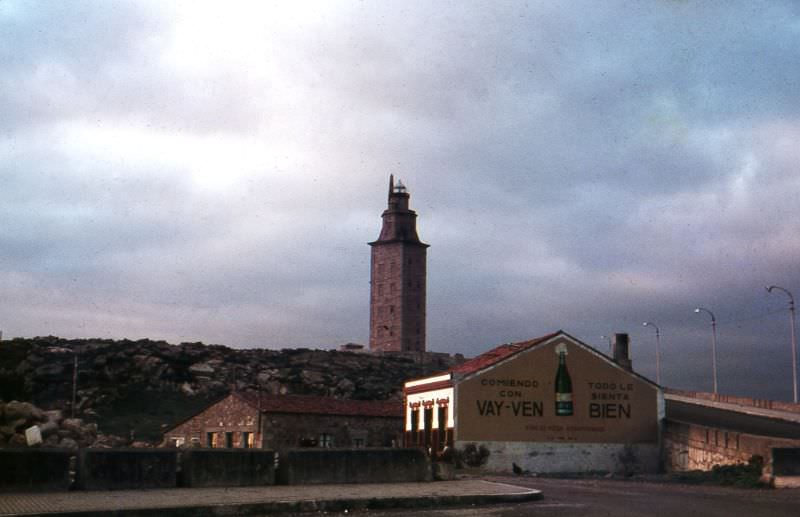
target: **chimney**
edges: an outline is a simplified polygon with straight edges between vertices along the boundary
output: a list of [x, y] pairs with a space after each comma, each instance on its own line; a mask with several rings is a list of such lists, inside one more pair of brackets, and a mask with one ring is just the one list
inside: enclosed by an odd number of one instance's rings
[[632, 371], [632, 363], [629, 352], [629, 337], [627, 333], [615, 333], [613, 340], [613, 360], [618, 364], [628, 371]]

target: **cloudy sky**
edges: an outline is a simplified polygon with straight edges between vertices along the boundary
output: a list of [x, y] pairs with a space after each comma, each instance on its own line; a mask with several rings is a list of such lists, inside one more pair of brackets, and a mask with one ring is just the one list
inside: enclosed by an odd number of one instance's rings
[[795, 1], [457, 2], [47, 2], [0, 0], [0, 325], [5, 337], [45, 335], [196, 341], [242, 347], [329, 347], [368, 340], [369, 246], [378, 235], [390, 172], [404, 179], [428, 250], [428, 349], [474, 355], [500, 343], [531, 338], [560, 328], [605, 351], [604, 334], [630, 332], [635, 369], [655, 378], [655, 336], [642, 322], [649, 319], [661, 327], [664, 383], [688, 389], [711, 389], [710, 318], [691, 312], [698, 304], [714, 311], [718, 321], [719, 391], [782, 398], [792, 396], [788, 296], [763, 289], [773, 283], [800, 295], [800, 6]]

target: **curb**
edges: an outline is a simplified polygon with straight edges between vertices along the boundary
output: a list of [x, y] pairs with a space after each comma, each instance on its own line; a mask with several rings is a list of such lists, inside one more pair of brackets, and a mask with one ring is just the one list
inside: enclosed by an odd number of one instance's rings
[[31, 514], [27, 513], [20, 515], [31, 516], [90, 517], [108, 516], [115, 517], [218, 517], [328, 511], [339, 512], [346, 510], [386, 509], [401, 508], [423, 508], [453, 506], [485, 505], [499, 503], [515, 503], [540, 500], [544, 497], [541, 491], [533, 489], [526, 489], [519, 492], [503, 494], [474, 494], [468, 495], [353, 498], [289, 501], [272, 501], [253, 503], [167, 507], [156, 507], [144, 509], [132, 509], [53, 512]]

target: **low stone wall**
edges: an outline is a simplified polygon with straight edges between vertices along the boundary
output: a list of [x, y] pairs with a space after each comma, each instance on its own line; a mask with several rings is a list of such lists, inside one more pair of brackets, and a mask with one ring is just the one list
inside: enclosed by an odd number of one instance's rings
[[180, 453], [181, 472], [179, 485], [187, 487], [220, 487], [273, 485], [275, 481], [275, 455], [274, 451], [253, 449], [241, 450], [207, 449], [187, 449]]
[[278, 482], [284, 484], [362, 483], [378, 483], [430, 481], [432, 476], [430, 461], [422, 449], [407, 449], [387, 448], [385, 449], [295, 449], [286, 451], [279, 459]]
[[71, 484], [70, 473], [70, 463], [75, 453], [69, 450], [43, 449], [0, 449], [0, 492], [53, 491], [64, 491], [69, 489]]
[[660, 448], [658, 444], [614, 444], [580, 443], [507, 442], [497, 441], [473, 442], [455, 441], [456, 449], [463, 450], [468, 443], [475, 443], [479, 448], [482, 444], [490, 451], [484, 466], [485, 470], [501, 473], [509, 473], [514, 471], [514, 464], [519, 469], [533, 473], [570, 473], [607, 472], [631, 474], [636, 473], [654, 473], [659, 471], [660, 455]]
[[771, 468], [772, 452], [773, 447], [800, 447], [800, 440], [789, 440], [753, 435], [692, 424], [667, 420], [664, 437], [664, 464], [668, 471], [710, 470], [716, 465], [729, 465], [748, 462], [753, 455], [761, 456], [764, 460], [767, 474]]
[[79, 456], [78, 485], [79, 489], [88, 490], [141, 489], [150, 488], [172, 488], [177, 486], [176, 472], [177, 468], [177, 454], [175, 450], [113, 449], [82, 449]]

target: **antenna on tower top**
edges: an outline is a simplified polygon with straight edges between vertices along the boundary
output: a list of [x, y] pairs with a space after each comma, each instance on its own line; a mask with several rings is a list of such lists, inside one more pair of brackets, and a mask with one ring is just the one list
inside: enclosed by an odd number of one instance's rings
[[388, 194], [390, 199], [394, 189], [394, 183], [393, 174], [390, 174], [389, 189]]

